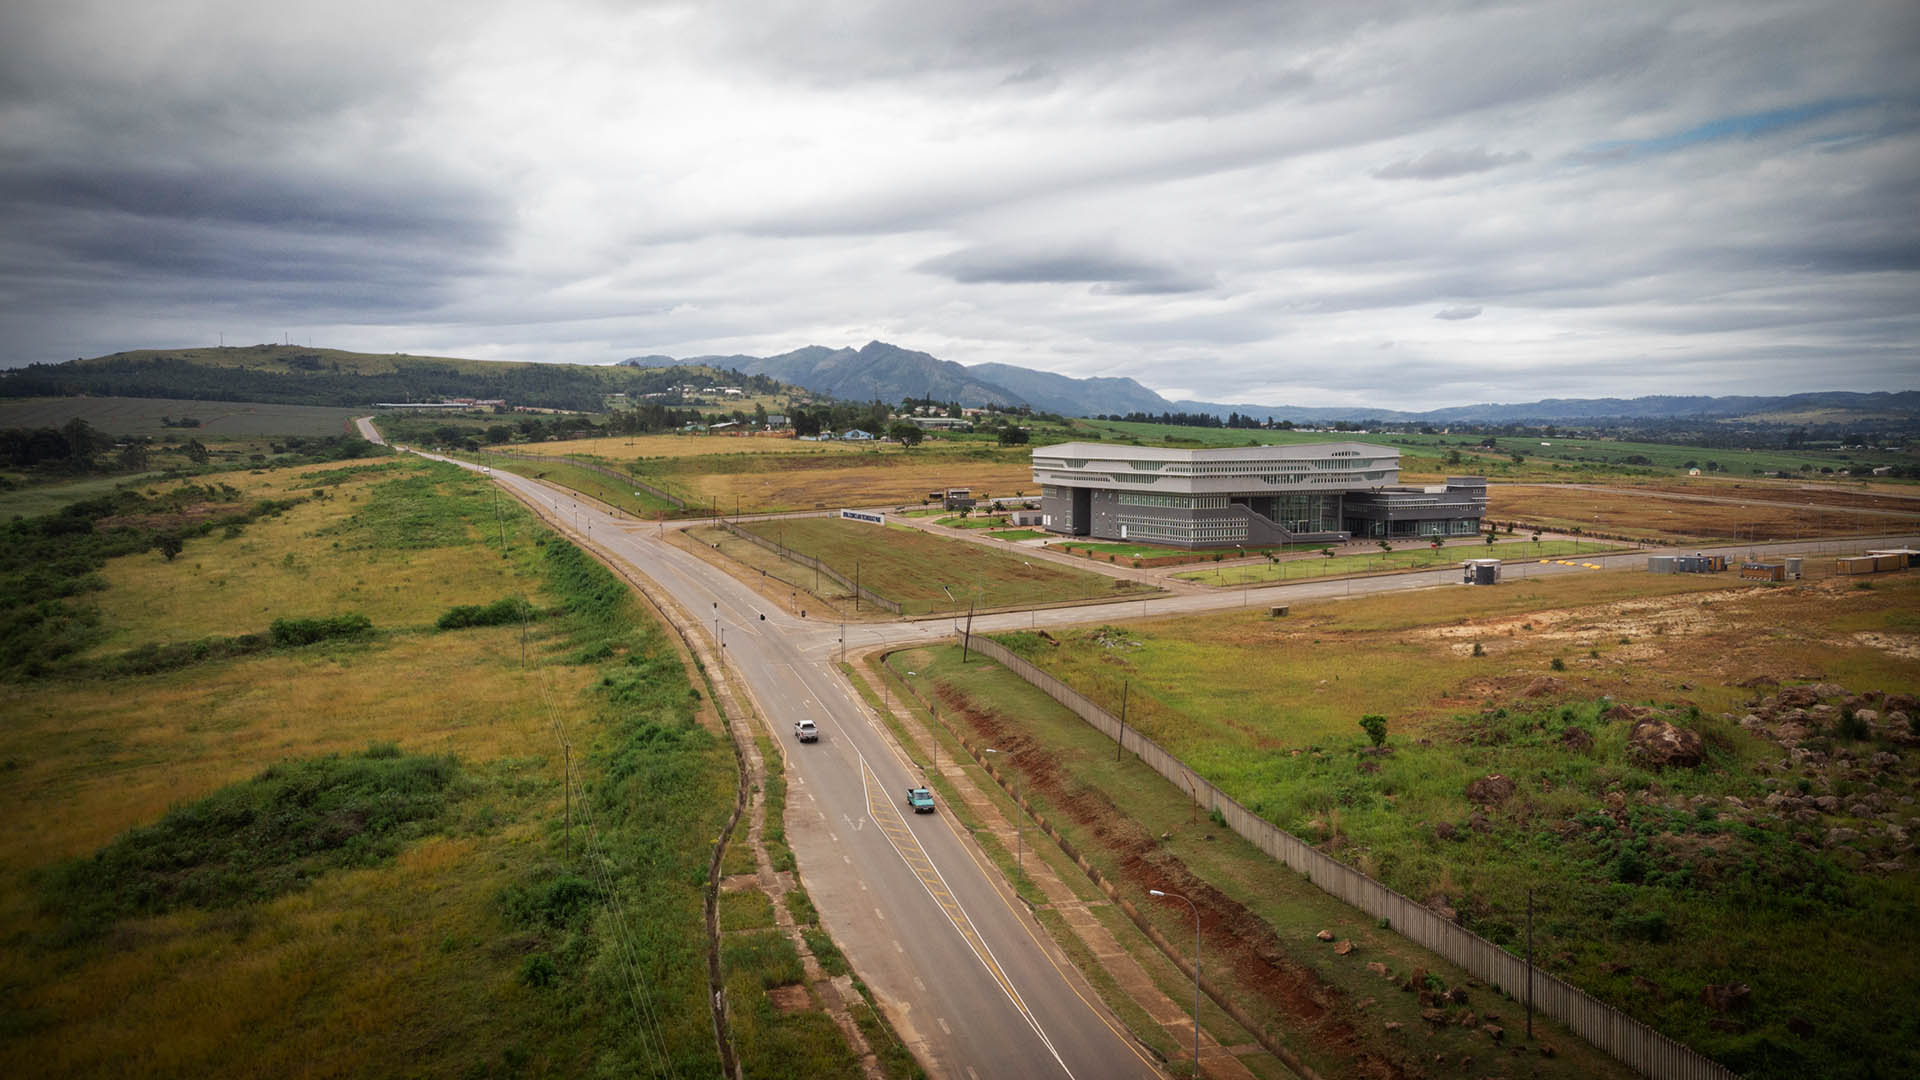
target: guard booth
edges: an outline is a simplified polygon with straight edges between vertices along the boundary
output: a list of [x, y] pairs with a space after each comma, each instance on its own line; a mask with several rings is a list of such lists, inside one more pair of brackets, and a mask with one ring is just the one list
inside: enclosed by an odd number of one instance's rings
[[970, 489], [964, 488], [947, 488], [944, 493], [944, 509], [951, 511], [965, 509], [970, 509], [975, 505], [975, 501], [972, 497]]
[[1470, 585], [1491, 585], [1499, 583], [1501, 561], [1496, 559], [1474, 559], [1463, 562], [1463, 583]]

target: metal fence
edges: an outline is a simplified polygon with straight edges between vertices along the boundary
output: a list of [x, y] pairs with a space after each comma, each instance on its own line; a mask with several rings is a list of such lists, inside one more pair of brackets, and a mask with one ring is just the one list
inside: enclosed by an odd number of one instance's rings
[[684, 499], [638, 479], [629, 474], [623, 473], [600, 464], [570, 457], [553, 455], [538, 455], [488, 448], [477, 452], [527, 461], [564, 464], [596, 473], [645, 492], [670, 503], [677, 508], [686, 509], [689, 505]]
[[1178, 787], [1190, 791], [1197, 802], [1220, 815], [1228, 827], [1272, 857], [1309, 878], [1315, 886], [1375, 918], [1385, 920], [1393, 930], [1525, 1003], [1530, 995], [1537, 1010], [1566, 1024], [1574, 1033], [1644, 1075], [1665, 1080], [1735, 1080], [1737, 1074], [1555, 976], [1531, 967], [1521, 958], [1321, 851], [1246, 809], [1177, 758], [1062, 681], [994, 641], [962, 631], [961, 636], [969, 648], [995, 660], [1065, 706]]
[[789, 549], [778, 543], [741, 529], [732, 522], [721, 520], [718, 525], [732, 535], [755, 544], [786, 559], [811, 568], [828, 577], [861, 599], [894, 614], [900, 614], [902, 609], [900, 603], [859, 585], [819, 559]]

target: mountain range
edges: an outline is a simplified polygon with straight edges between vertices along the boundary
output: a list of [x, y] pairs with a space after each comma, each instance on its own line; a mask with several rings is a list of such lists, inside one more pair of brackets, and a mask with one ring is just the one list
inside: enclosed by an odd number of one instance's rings
[[1635, 398], [1549, 399], [1527, 403], [1457, 406], [1417, 412], [1359, 407], [1307, 407], [1283, 405], [1170, 401], [1129, 377], [1076, 378], [1000, 363], [961, 364], [875, 340], [859, 349], [812, 345], [774, 356], [718, 355], [681, 358], [653, 354], [619, 361], [624, 366], [703, 365], [761, 375], [842, 400], [898, 402], [907, 398], [924, 398], [976, 407], [1025, 405], [1036, 411], [1072, 416], [1180, 413], [1201, 413], [1224, 417], [1234, 413], [1259, 419], [1307, 424], [1368, 420], [1440, 424], [1551, 422], [1609, 419], [1690, 419], [1723, 420], [1757, 416], [1832, 413], [1910, 420], [1920, 417], [1920, 392], [1824, 392], [1777, 396], [1652, 396]]

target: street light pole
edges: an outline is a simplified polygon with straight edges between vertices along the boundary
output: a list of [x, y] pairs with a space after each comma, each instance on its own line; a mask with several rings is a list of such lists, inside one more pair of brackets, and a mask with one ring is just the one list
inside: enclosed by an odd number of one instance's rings
[[1194, 978], [1195, 982], [1194, 1017], [1194, 1071], [1197, 1078], [1200, 1074], [1200, 1021], [1199, 1017], [1200, 1001], [1200, 923], [1197, 908], [1191, 900], [1181, 895], [1150, 888], [1149, 894], [1157, 897], [1181, 899], [1193, 910], [1195, 922]]

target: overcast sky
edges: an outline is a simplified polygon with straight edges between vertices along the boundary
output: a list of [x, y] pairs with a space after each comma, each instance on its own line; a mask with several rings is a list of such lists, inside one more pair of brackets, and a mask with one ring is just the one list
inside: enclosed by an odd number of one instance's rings
[[1174, 399], [1406, 408], [1534, 398], [1920, 389], [1920, 5], [1908, 0], [1687, 3], [1232, 3], [1189, 0], [553, 2], [9, 0], [0, 6], [0, 365], [64, 360], [124, 349], [283, 340], [359, 350], [601, 363], [644, 353], [755, 353], [882, 340], [967, 364], [996, 360], [1072, 375], [1128, 375]]

